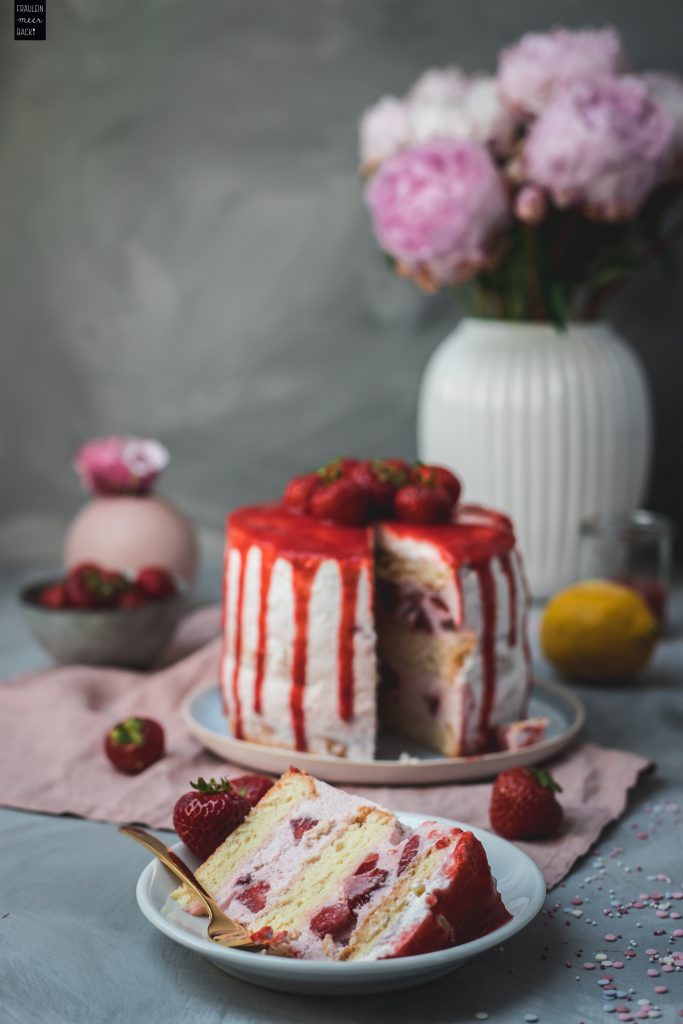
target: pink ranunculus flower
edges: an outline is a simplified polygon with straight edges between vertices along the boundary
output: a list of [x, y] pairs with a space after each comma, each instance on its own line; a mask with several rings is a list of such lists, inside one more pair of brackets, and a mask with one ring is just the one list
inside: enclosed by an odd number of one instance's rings
[[453, 284], [466, 279], [492, 262], [495, 250], [495, 239], [509, 220], [509, 206], [505, 183], [486, 148], [470, 140], [435, 139], [397, 153], [383, 164], [366, 188], [366, 200], [373, 222], [376, 237], [381, 248], [397, 262], [399, 271], [421, 283], [429, 281], [436, 285]]
[[500, 93], [504, 101], [517, 111], [527, 115], [537, 115], [556, 93], [558, 89], [585, 79], [621, 71], [625, 66], [625, 57], [620, 37], [614, 28], [609, 27], [601, 29], [570, 30], [558, 28], [546, 33], [527, 33], [515, 44], [504, 49], [500, 54], [497, 77]]
[[649, 94], [643, 83], [631, 76], [617, 78], [605, 76], [589, 81], [576, 83], [557, 93], [533, 125], [526, 140], [523, 160], [528, 181], [547, 190], [555, 203], [561, 207], [577, 205], [591, 216], [607, 220], [623, 219], [631, 215], [660, 181], [671, 152], [673, 129], [671, 118]]
[[403, 101], [393, 96], [387, 95], [366, 110], [362, 116], [359, 129], [359, 155], [361, 167], [364, 173], [371, 173], [384, 160], [409, 143], [408, 119], [406, 106]]
[[145, 494], [151, 490], [157, 477], [169, 462], [169, 454], [166, 448], [154, 439], [111, 436], [92, 440], [81, 447], [75, 456], [74, 467], [86, 488], [99, 495]]
[[479, 75], [468, 77], [456, 67], [439, 69], [430, 69], [419, 78], [406, 97], [406, 107], [411, 141], [415, 143], [434, 138], [472, 139], [485, 145], [490, 145], [498, 154], [506, 154], [512, 146], [519, 119], [501, 102], [495, 78]]
[[673, 74], [658, 72], [649, 72], [638, 76], [645, 84], [650, 94], [666, 111], [672, 119], [673, 127], [672, 154], [672, 171], [679, 177], [683, 171], [683, 78]]

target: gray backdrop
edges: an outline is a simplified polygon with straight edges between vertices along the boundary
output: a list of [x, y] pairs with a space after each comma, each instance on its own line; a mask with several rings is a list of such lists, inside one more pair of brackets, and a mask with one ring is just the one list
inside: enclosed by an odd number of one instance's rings
[[[1, 553], [8, 559], [56, 560], [64, 525], [83, 499], [69, 465], [74, 448], [89, 435], [116, 431], [156, 434], [170, 447], [174, 461], [163, 485], [201, 525], [209, 558], [215, 557], [223, 514], [233, 504], [273, 496], [289, 475], [341, 452], [414, 454], [414, 416], [418, 376], [432, 348], [454, 323], [458, 313], [448, 298], [426, 299], [389, 274], [373, 244], [356, 173], [356, 121], [362, 109], [385, 91], [402, 92], [425, 66], [456, 62], [471, 70], [494, 67], [498, 48], [529, 28], [614, 22], [621, 30], [636, 67], [664, 66], [683, 73], [683, 29], [680, 0], [500, 0], [49, 0], [47, 42], [12, 43], [9, 4], [0, 35], [0, 244], [2, 331], [0, 386], [2, 465]], [[649, 504], [683, 521], [683, 363], [681, 291], [650, 275], [632, 284], [613, 307], [613, 320], [639, 350], [651, 381], [656, 409], [657, 451]]]

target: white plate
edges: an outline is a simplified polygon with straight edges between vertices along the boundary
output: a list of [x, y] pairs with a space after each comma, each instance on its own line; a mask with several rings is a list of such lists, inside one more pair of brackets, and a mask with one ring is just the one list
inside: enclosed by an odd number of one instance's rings
[[[168, 897], [178, 883], [156, 858], [142, 870], [136, 888], [136, 897], [141, 910], [152, 924], [171, 939], [212, 961], [217, 967], [238, 978], [265, 988], [302, 994], [346, 995], [386, 991], [410, 987], [443, 975], [461, 966], [472, 957], [508, 939], [527, 925], [542, 907], [546, 889], [542, 874], [530, 858], [511, 843], [484, 830], [446, 819], [401, 812], [397, 816], [406, 824], [415, 828], [422, 820], [434, 820], [471, 830], [483, 843], [501, 895], [512, 919], [500, 928], [481, 938], [447, 950], [392, 960], [360, 962], [332, 962], [291, 960], [220, 947], [206, 938], [206, 919], [193, 917], [181, 911]], [[181, 842], [171, 848], [194, 870], [199, 863]]]
[[544, 716], [549, 718], [549, 725], [545, 738], [536, 744], [514, 751], [505, 751], [460, 758], [444, 758], [410, 738], [380, 733], [377, 759], [372, 761], [353, 761], [328, 755], [296, 752], [288, 749], [267, 746], [237, 739], [230, 733], [222, 708], [219, 690], [214, 682], [201, 684], [190, 692], [183, 704], [181, 711], [189, 730], [203, 746], [227, 760], [260, 771], [281, 775], [295, 759], [297, 766], [328, 782], [364, 785], [406, 785], [483, 780], [513, 766], [535, 764], [550, 758], [575, 740], [585, 721], [584, 705], [574, 693], [560, 684], [549, 680], [536, 680], [529, 712], [531, 717]]

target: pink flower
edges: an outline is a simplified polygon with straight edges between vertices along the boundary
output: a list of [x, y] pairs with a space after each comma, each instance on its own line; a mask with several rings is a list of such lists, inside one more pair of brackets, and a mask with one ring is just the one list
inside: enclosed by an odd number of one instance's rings
[[399, 272], [425, 283], [450, 284], [464, 280], [491, 263], [494, 257], [495, 239], [509, 219], [507, 195], [503, 179], [487, 150], [480, 144], [466, 140], [436, 139], [397, 153], [383, 164], [366, 188], [366, 198], [379, 246], [397, 262]]
[[75, 457], [74, 466], [86, 488], [99, 495], [143, 494], [151, 490], [156, 478], [169, 462], [169, 454], [166, 448], [156, 440], [133, 437], [120, 437], [112, 436], [92, 440], [81, 447]]
[[580, 205], [589, 215], [608, 220], [622, 219], [631, 215], [660, 181], [670, 153], [673, 129], [671, 119], [659, 104], [652, 99], [643, 83], [632, 76], [619, 78], [605, 77], [586, 82], [578, 82], [556, 94], [532, 127], [526, 141], [524, 153], [524, 167], [529, 181], [547, 190], [558, 206]]
[[545, 215], [547, 204], [545, 195], [541, 189], [533, 185], [526, 185], [516, 194], [514, 202], [514, 215], [521, 221], [528, 224], [538, 224]]
[[620, 37], [614, 28], [606, 28], [599, 30], [587, 29], [576, 31], [557, 28], [547, 33], [528, 33], [517, 43], [503, 50], [499, 58], [498, 81], [502, 98], [514, 109], [526, 114], [538, 114], [559, 88], [587, 78], [619, 72], [626, 64]]
[[375, 104], [367, 109], [362, 116], [359, 131], [359, 155], [362, 170], [367, 173], [372, 171], [384, 160], [409, 143], [408, 120], [406, 107], [403, 101], [388, 95], [383, 97]]
[[414, 143], [434, 138], [470, 139], [492, 147], [499, 154], [507, 153], [511, 148], [519, 120], [501, 100], [495, 78], [483, 76], [466, 76], [458, 68], [430, 69], [420, 77], [408, 94], [406, 101], [410, 137]]
[[653, 72], [637, 76], [644, 82], [650, 94], [664, 109], [672, 119], [673, 127], [673, 135], [672, 154], [674, 166], [672, 169], [680, 173], [683, 162], [683, 79], [673, 74]]

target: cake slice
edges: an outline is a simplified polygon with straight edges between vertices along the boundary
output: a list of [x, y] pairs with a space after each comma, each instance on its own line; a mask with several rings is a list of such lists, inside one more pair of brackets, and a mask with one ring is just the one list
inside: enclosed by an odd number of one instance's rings
[[[483, 847], [471, 833], [427, 821], [412, 831], [388, 811], [312, 778], [306, 773], [291, 768], [265, 795], [239, 827], [196, 872], [198, 878], [226, 913], [258, 935], [278, 935], [280, 948], [291, 956], [312, 959], [382, 959], [444, 948], [487, 933], [510, 919], [493, 880]], [[182, 887], [171, 894], [187, 911], [202, 913], [189, 892]]]

